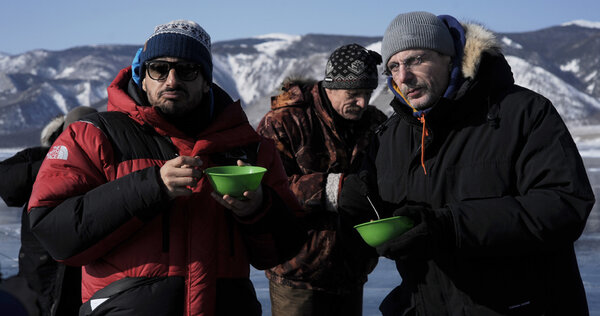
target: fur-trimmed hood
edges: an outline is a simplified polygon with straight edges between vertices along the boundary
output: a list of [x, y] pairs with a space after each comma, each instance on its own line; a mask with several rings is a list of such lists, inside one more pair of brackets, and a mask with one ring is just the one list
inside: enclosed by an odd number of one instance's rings
[[471, 79], [475, 77], [478, 71], [480, 65], [482, 54], [487, 51], [495, 55], [501, 53], [500, 45], [494, 33], [486, 29], [482, 25], [461, 23], [465, 31], [466, 42], [463, 50], [462, 71], [463, 77], [467, 79]]
[[41, 146], [46, 147], [50, 147], [56, 139], [63, 129], [63, 125], [65, 121], [65, 115], [60, 115], [51, 120], [41, 131], [40, 140]]
[[286, 77], [281, 84], [279, 88], [279, 92], [284, 92], [288, 90], [290, 86], [296, 86], [294, 85], [303, 86], [312, 86], [318, 82], [318, 80], [306, 77], [300, 77], [291, 75], [291, 76]]
[[487, 94], [493, 99], [514, 84], [514, 77], [510, 66], [502, 53], [501, 47], [495, 34], [480, 25], [470, 23], [466, 23], [462, 25], [465, 36], [461, 66], [462, 82], [457, 86], [456, 93], [450, 96], [444, 95], [452, 99], [458, 99], [473, 92], [480, 94]]
[[285, 78], [280, 87], [279, 94], [271, 97], [271, 109], [274, 110], [283, 107], [305, 105], [306, 101], [311, 99], [312, 97], [310, 92], [312, 88], [318, 81], [314, 79], [290, 76]]

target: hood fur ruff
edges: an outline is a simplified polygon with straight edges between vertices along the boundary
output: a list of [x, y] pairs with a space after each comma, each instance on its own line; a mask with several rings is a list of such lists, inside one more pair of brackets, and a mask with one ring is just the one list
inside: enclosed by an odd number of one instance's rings
[[54, 141], [54, 139], [51, 139], [55, 133], [59, 130], [61, 130], [65, 120], [65, 116], [61, 115], [53, 119], [45, 126], [41, 132], [40, 143], [41, 141], [41, 146], [46, 147], [50, 147]]
[[494, 33], [486, 29], [482, 25], [462, 23], [462, 26], [465, 30], [465, 36], [466, 40], [464, 49], [464, 53], [462, 63], [462, 71], [464, 78], [470, 79], [474, 78], [477, 73], [479, 65], [481, 60], [481, 56], [484, 51], [493, 51], [498, 54], [501, 50], [500, 45]]
[[312, 85], [317, 84], [318, 80], [306, 77], [293, 75], [289, 75], [284, 79], [279, 88], [279, 92], [287, 91], [286, 90], [286, 88], [292, 85]]

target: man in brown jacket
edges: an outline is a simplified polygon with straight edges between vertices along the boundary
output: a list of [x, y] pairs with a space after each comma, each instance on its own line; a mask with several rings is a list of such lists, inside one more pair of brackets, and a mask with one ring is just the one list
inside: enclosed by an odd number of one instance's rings
[[356, 44], [341, 46], [328, 58], [324, 81], [314, 82], [287, 80], [283, 83], [281, 94], [271, 98], [271, 109], [258, 125], [258, 133], [275, 141], [288, 176], [291, 189], [303, 205], [303, 214], [297, 214], [309, 231], [309, 239], [296, 257], [266, 272], [270, 285], [272, 315], [362, 315], [363, 287], [368, 275], [375, 267], [377, 259], [358, 258], [342, 246], [337, 231], [337, 201], [340, 184], [346, 174], [356, 171], [360, 165], [370, 138], [376, 129], [386, 118], [385, 114], [368, 104], [372, 93], [378, 83], [377, 65], [381, 63], [381, 55]]

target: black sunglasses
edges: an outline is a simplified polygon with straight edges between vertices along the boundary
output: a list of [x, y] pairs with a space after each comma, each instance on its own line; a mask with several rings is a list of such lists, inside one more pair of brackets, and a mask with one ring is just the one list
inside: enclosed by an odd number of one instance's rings
[[200, 66], [197, 64], [186, 62], [179, 62], [157, 61], [148, 61], [144, 63], [146, 67], [149, 77], [154, 80], [160, 81], [166, 79], [171, 69], [175, 69], [177, 77], [181, 80], [186, 81], [191, 81], [195, 80], [200, 72]]

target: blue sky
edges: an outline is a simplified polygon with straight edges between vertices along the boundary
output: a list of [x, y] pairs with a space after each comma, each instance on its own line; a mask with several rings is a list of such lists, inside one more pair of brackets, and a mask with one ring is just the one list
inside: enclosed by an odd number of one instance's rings
[[310, 33], [352, 35], [381, 36], [390, 21], [399, 13], [422, 10], [438, 14], [450, 14], [461, 20], [478, 22], [496, 32], [514, 32], [531, 31], [579, 19], [600, 22], [600, 0], [512, 0], [490, 1], [483, 0], [455, 1], [435, 1], [321, 0], [279, 1], [245, 0], [234, 1], [222, 0], [201, 1], [155, 0], [140, 1], [126, 0], [54, 0], [8, 0], [0, 4], [0, 52], [17, 54], [36, 49], [59, 50], [76, 46], [96, 44], [142, 44], [156, 25], [180, 18], [195, 20], [208, 31], [214, 42], [272, 33], [283, 33], [299, 35]]

